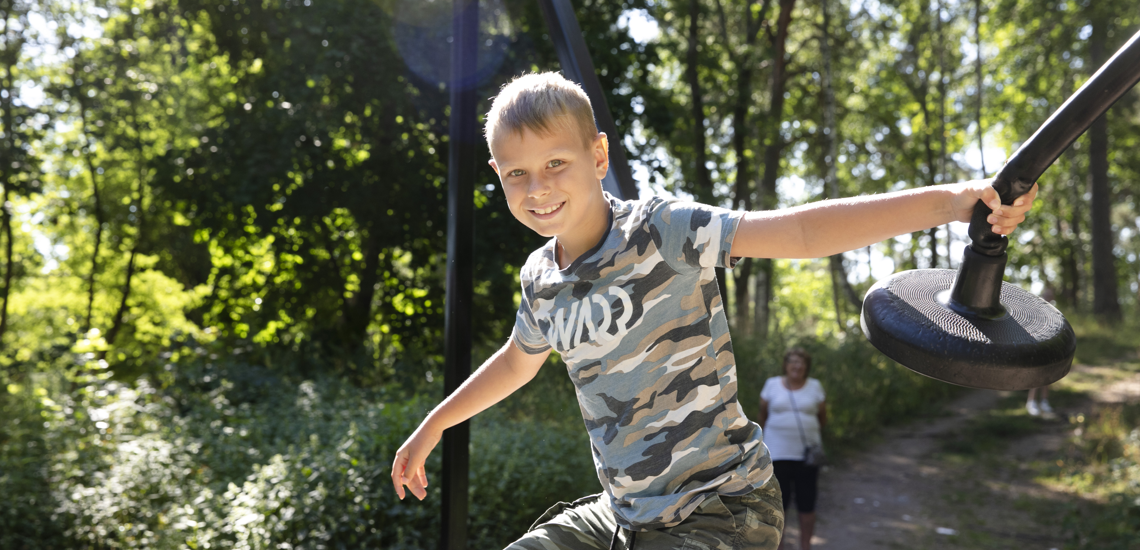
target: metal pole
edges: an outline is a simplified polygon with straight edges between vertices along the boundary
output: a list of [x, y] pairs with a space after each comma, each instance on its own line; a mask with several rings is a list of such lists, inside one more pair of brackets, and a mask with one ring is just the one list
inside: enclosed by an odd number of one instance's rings
[[609, 137], [610, 168], [603, 182], [604, 189], [616, 197], [629, 200], [638, 198], [638, 193], [620, 136], [615, 125], [581, 31], [569, 0], [539, 0], [549, 35], [554, 43], [564, 76], [582, 86], [590, 100], [599, 129]]
[[[476, 107], [476, 63], [478, 20], [478, 0], [453, 0], [453, 30], [451, 57], [449, 140], [447, 285], [445, 323], [445, 360], [444, 375], [445, 395], [450, 395], [469, 377], [471, 370], [471, 305], [473, 293], [474, 206], [473, 199], [477, 144], [479, 140]], [[445, 431], [443, 438], [442, 509], [442, 527], [440, 546], [441, 550], [465, 550], [467, 546], [469, 447], [469, 424], [465, 422]]]

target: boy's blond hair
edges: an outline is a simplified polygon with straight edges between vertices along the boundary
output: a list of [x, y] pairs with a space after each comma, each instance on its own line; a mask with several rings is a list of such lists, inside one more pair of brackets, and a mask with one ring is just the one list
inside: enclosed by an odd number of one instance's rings
[[579, 85], [568, 80], [556, 72], [526, 74], [518, 77], [503, 87], [494, 100], [485, 122], [485, 136], [490, 147], [496, 138], [504, 133], [515, 132], [521, 134], [524, 128], [544, 136], [550, 135], [561, 128], [579, 132], [587, 149], [596, 137], [598, 132], [589, 98]]

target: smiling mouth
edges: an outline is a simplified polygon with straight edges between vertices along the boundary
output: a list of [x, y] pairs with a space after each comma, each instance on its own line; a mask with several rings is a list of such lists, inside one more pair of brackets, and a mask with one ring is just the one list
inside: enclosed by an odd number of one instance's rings
[[532, 209], [531, 211], [536, 214], [540, 215], [544, 215], [552, 213], [560, 209], [565, 203], [564, 202], [541, 209]]

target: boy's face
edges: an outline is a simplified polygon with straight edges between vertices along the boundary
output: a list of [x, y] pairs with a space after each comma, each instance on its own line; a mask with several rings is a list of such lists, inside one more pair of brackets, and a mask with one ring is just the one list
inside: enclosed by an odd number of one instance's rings
[[558, 237], [565, 247], [569, 241], [583, 241], [592, 246], [606, 229], [608, 211], [599, 181], [604, 177], [608, 169], [608, 144], [604, 134], [600, 133], [588, 147], [583, 144], [580, 133], [563, 126], [549, 135], [541, 135], [525, 128], [521, 132], [503, 132], [491, 145], [493, 158], [489, 162], [499, 176], [511, 213], [523, 224], [545, 237]]

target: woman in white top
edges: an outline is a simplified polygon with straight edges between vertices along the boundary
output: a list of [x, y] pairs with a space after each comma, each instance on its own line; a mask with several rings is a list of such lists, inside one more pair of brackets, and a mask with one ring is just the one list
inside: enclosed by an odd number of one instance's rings
[[811, 366], [811, 356], [806, 350], [797, 347], [787, 350], [783, 360], [783, 376], [772, 377], [767, 380], [761, 392], [760, 413], [758, 420], [763, 429], [764, 439], [773, 460], [774, 473], [782, 490], [785, 514], [794, 494], [799, 520], [802, 550], [810, 550], [815, 521], [815, 507], [819, 467], [805, 465], [804, 460], [806, 445], [822, 445], [821, 431], [826, 423], [825, 391], [818, 380], [808, 377]]

